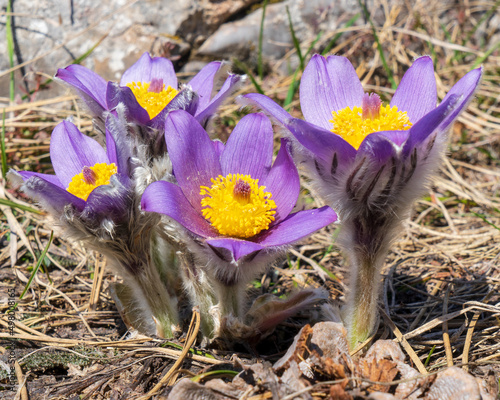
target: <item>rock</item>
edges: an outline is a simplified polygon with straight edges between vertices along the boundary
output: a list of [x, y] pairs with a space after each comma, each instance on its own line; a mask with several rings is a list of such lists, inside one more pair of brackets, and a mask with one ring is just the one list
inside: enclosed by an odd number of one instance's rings
[[387, 393], [378, 392], [374, 392], [369, 395], [368, 400], [395, 400], [400, 398], [394, 396], [394, 395]]
[[329, 321], [321, 322], [314, 325], [311, 341], [311, 350], [316, 349], [322, 357], [330, 358], [337, 363], [342, 363], [345, 356], [350, 362], [350, 358], [347, 337], [347, 332], [342, 324]]
[[404, 361], [405, 357], [399, 345], [391, 340], [377, 340], [371, 347], [366, 354], [364, 358], [367, 359], [374, 358], [377, 362], [383, 359], [389, 359], [395, 362], [401, 361], [400, 362]]
[[221, 400], [224, 398], [218, 395], [208, 388], [203, 385], [193, 382], [189, 378], [184, 378], [179, 381], [174, 387], [168, 396], [166, 400]]
[[[305, 383], [301, 378], [302, 371], [301, 370], [295, 361], [293, 361], [283, 374], [281, 378], [281, 382], [293, 392], [298, 392], [302, 390], [307, 387]], [[299, 398], [310, 400], [308, 399], [312, 399], [312, 396], [306, 392]]]
[[[225, 22], [235, 14], [259, 1], [260, 0], [185, 0], [176, 2], [171, 1], [165, 2], [160, 2], [159, 6], [152, 20], [157, 23], [161, 31], [171, 35], [181, 36], [189, 42], [199, 41], [200, 36], [206, 36], [214, 32], [221, 24]], [[149, 13], [156, 8], [146, 3]]]
[[[280, 3], [267, 6], [264, 25], [264, 34], [262, 52], [267, 61], [275, 61], [283, 57], [287, 52], [293, 48], [293, 43], [289, 27], [286, 6], [289, 9], [295, 33], [300, 43], [313, 39], [322, 30], [331, 30], [339, 27], [339, 16], [345, 13], [354, 15], [358, 10], [352, 7], [352, 2], [348, 0], [333, 2], [329, 0], [288, 0]], [[204, 43], [199, 50], [199, 54], [217, 57], [226, 57], [231, 56], [246, 60], [255, 59], [257, 54], [260, 23], [262, 16], [262, 7], [241, 20], [224, 24], [211, 36]]]
[[[329, 321], [315, 324], [312, 328], [308, 325], [302, 328], [300, 332], [296, 335], [292, 344], [289, 348], [284, 356], [272, 366], [277, 371], [286, 370], [292, 361], [295, 361], [300, 367], [302, 362], [312, 353], [316, 353], [318, 357], [329, 359], [334, 363], [341, 364], [351, 369], [352, 363], [349, 353], [346, 335], [347, 333], [342, 324]], [[307, 369], [302, 365], [303, 372], [307, 375]]]
[[207, 381], [205, 385], [206, 388], [211, 389], [215, 391], [220, 394], [222, 394], [230, 399], [235, 398], [239, 398], [243, 395], [244, 391], [236, 387], [236, 385], [229, 383], [227, 383], [221, 379], [212, 379]]
[[450, 367], [439, 373], [435, 381], [431, 387], [427, 395], [426, 400], [480, 400], [481, 398], [479, 387], [474, 377], [461, 369], [457, 367]]
[[[23, 13], [13, 18], [15, 46], [15, 64], [30, 63], [15, 72], [16, 88], [22, 86], [24, 91], [35, 89], [40, 80], [40, 72], [52, 77], [58, 68], [64, 68], [75, 59], [83, 55], [103, 39], [82, 64], [109, 80], [118, 80], [125, 69], [134, 63], [143, 52], [157, 48], [161, 56], [161, 49], [174, 40], [158, 34], [158, 27], [149, 25], [148, 14], [143, 12], [149, 7], [149, 14], [153, 13], [155, 8], [150, 4], [146, 7], [142, 1], [125, 8], [118, 2], [105, 2], [93, 0], [77, 0], [63, 2], [46, 0], [35, 1], [27, 0], [16, 0], [13, 12]], [[40, 92], [37, 97], [52, 97], [59, 93], [65, 93], [67, 89], [57, 84], [52, 84], [50, 93]], [[0, 80], [0, 89], [7, 94], [9, 75], [4, 75]], [[1, 57], [0, 62], [0, 70], [9, 69], [8, 57]], [[0, 45], [0, 52], [7, 55], [6, 40], [1, 40]], [[186, 44], [179, 47], [179, 53], [186, 54]], [[5, 38], [5, 24], [0, 29], [0, 36]], [[41, 81], [46, 81], [44, 76]]]
[[429, 380], [429, 378], [411, 379], [421, 375], [418, 371], [403, 362], [397, 362], [397, 366], [401, 375], [401, 379], [409, 381], [401, 383], [397, 386], [395, 393], [396, 397], [409, 400], [416, 400], [422, 397], [423, 389], [425, 385]]
[[190, 61], [183, 66], [181, 70], [182, 73], [186, 73], [193, 74], [193, 75], [199, 72], [202, 68], [208, 64], [207, 62], [199, 61]]

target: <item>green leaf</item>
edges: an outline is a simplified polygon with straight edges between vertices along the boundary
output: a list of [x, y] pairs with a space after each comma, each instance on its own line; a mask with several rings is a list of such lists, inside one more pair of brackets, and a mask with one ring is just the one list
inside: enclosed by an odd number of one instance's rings
[[5, 142], [5, 109], [3, 109], [3, 115], [2, 128], [0, 142], [1, 157], [2, 173], [3, 178], [6, 179], [7, 169], [6, 149]]
[[255, 87], [258, 93], [263, 94], [264, 94], [263, 90], [262, 89], [249, 69], [244, 63], [234, 58], [233, 63], [236, 67], [245, 72], [246, 75], [248, 76]]
[[434, 345], [430, 351], [427, 357], [425, 362], [424, 363], [424, 367], [427, 367], [428, 363], [429, 365], [430, 359], [436, 347], [436, 345]]
[[214, 370], [216, 371], [211, 371], [200, 374], [195, 376], [191, 378], [192, 381], [197, 383], [208, 378], [212, 379], [213, 378], [232, 378], [236, 376], [239, 372], [231, 370]]
[[[198, 350], [191, 348], [190, 348], [188, 352], [192, 354], [193, 354], [210, 358], [214, 359], [216, 358], [212, 355], [203, 351]], [[166, 342], [161, 344], [160, 343], [160, 347], [168, 347], [166, 346], [172, 347], [176, 349], [181, 350], [183, 349], [183, 346], [177, 344], [169, 341]]]
[[6, 199], [0, 199], [0, 204], [8, 206], [12, 208], [16, 208], [25, 211], [31, 212], [39, 215], [43, 214], [42, 212], [36, 209], [32, 208], [28, 206], [22, 205]]
[[486, 60], [496, 49], [500, 47], [500, 41], [498, 41], [490, 47], [483, 56], [478, 58], [474, 63], [472, 67], [472, 69], [475, 69], [476, 68]]
[[300, 44], [295, 34], [295, 33], [292, 22], [290, 12], [288, 6], [286, 6], [286, 10], [288, 18], [289, 27], [293, 42], [296, 51], [299, 58], [300, 65], [300, 69], [303, 70], [304, 68], [304, 58], [302, 55], [301, 49], [300, 48]]
[[475, 215], [480, 218], [489, 225], [495, 228], [495, 229], [500, 230], [500, 227], [499, 227], [493, 223], [489, 221], [485, 215], [479, 213], [473, 212], [471, 212]]

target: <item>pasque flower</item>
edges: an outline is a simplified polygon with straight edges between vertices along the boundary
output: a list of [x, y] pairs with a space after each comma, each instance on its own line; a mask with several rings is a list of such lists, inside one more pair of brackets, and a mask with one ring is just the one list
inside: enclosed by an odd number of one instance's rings
[[236, 88], [236, 84], [240, 81], [241, 76], [229, 74], [218, 93], [213, 93], [219, 79], [226, 75], [227, 67], [220, 62], [212, 62], [207, 65], [184, 87], [179, 87], [176, 75], [171, 61], [165, 58], [157, 57], [152, 58], [148, 53], [144, 53], [138, 61], [125, 71], [119, 83], [106, 81], [94, 72], [76, 63], [57, 71], [56, 76], [77, 90], [80, 96], [94, 117], [102, 117], [105, 111], [113, 110], [119, 103], [125, 104], [128, 111], [126, 120], [162, 130], [164, 126], [165, 116], [170, 110], [183, 109], [192, 114], [200, 123], [204, 123]]
[[384, 105], [377, 94], [365, 94], [353, 67], [346, 58], [337, 56], [323, 57], [315, 54], [305, 69], [300, 86], [300, 102], [305, 121], [293, 118], [277, 104], [263, 95], [251, 94], [243, 96], [244, 103], [256, 104], [284, 125], [293, 134], [296, 152], [323, 198], [339, 213], [342, 230], [339, 242], [350, 263], [351, 275], [351, 288], [343, 316], [348, 329], [352, 346], [368, 337], [374, 327], [381, 268], [391, 242], [402, 228], [401, 223], [408, 215], [413, 201], [423, 193], [432, 173], [436, 171], [446, 146], [449, 127], [469, 102], [479, 83], [482, 73], [480, 68], [470, 72], [455, 84], [438, 106], [433, 66], [430, 57], [425, 56], [417, 59], [403, 77], [389, 105]]
[[131, 161], [130, 147], [126, 142], [126, 129], [115, 116], [108, 114], [106, 121], [106, 150], [95, 140], [81, 133], [73, 123], [64, 121], [57, 125], [51, 135], [50, 154], [55, 175], [24, 171], [10, 171], [9, 176], [12, 181], [22, 184], [21, 188], [26, 194], [35, 199], [50, 213], [67, 237], [81, 241], [88, 247], [106, 255], [108, 262], [124, 279], [128, 300], [121, 299], [125, 309], [131, 305], [142, 311], [133, 322], [134, 327], [142, 332], [162, 336], [171, 336], [177, 324], [176, 297], [166, 289], [159, 276], [158, 265], [153, 265], [152, 260], [155, 253], [150, 244], [160, 220], [140, 212], [133, 174], [134, 165]]
[[24, 182], [23, 190], [29, 195], [40, 201], [45, 208], [57, 215], [63, 213], [66, 206], [71, 206], [92, 224], [97, 226], [105, 219], [120, 221], [126, 214], [127, 191], [130, 184], [130, 166], [126, 155], [117, 151], [117, 144], [110, 131], [106, 132], [107, 149], [106, 150], [95, 140], [82, 134], [74, 124], [68, 121], [64, 121], [57, 125], [52, 133], [50, 147], [51, 160], [56, 175], [45, 174], [28, 171], [11, 172], [12, 176], [17, 175], [21, 177]]
[[[291, 213], [299, 196], [300, 185], [298, 173], [291, 157], [287, 141], [283, 140], [278, 154], [273, 164], [273, 131], [269, 119], [261, 114], [251, 114], [244, 117], [235, 127], [225, 146], [220, 142], [212, 142], [206, 132], [193, 116], [182, 110], [170, 112], [166, 119], [165, 137], [177, 184], [161, 181], [152, 183], [143, 194], [141, 204], [143, 210], [164, 214], [178, 222], [184, 228], [189, 240], [188, 248], [195, 258], [195, 274], [205, 273], [214, 285], [221, 287], [224, 292], [218, 298], [225, 297], [228, 291], [232, 291], [236, 298], [222, 300], [223, 312], [239, 315], [245, 284], [279, 255], [286, 246], [335, 221], [337, 216], [330, 207]], [[232, 304], [227, 306], [226, 300]]]

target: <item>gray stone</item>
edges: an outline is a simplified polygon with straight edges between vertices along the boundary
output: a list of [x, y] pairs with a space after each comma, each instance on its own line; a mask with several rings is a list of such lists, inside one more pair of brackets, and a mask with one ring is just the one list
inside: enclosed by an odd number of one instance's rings
[[425, 399], [430, 400], [480, 400], [481, 398], [479, 387], [474, 377], [461, 369], [457, 367], [450, 367], [439, 373], [435, 381], [429, 391]]
[[181, 70], [182, 73], [191, 74], [195, 74], [199, 72], [202, 68], [208, 64], [207, 62], [201, 61], [190, 61], [183, 66]]
[[193, 382], [187, 378], [183, 378], [177, 383], [169, 394], [166, 400], [222, 400], [223, 398], [215, 393], [209, 388], [207, 388], [203, 385]]
[[[289, 9], [295, 33], [300, 43], [310, 41], [322, 30], [326, 31], [335, 29], [339, 27], [339, 16], [346, 13], [353, 15], [360, 10], [355, 0], [344, 0], [333, 2], [329, 0], [288, 0], [281, 3], [268, 5], [266, 10], [262, 51], [263, 55], [269, 61], [274, 61], [280, 59], [293, 48], [293, 42], [289, 27], [286, 6]], [[199, 50], [199, 54], [217, 57], [230, 55], [247, 60], [256, 58], [262, 11], [262, 7], [241, 20], [224, 24], [211, 36], [204, 43]]]

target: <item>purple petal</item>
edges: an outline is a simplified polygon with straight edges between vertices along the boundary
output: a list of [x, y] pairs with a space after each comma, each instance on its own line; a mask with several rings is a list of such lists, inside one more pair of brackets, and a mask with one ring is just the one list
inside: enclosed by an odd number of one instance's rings
[[447, 118], [442, 129], [446, 129], [458, 116], [460, 112], [465, 109], [479, 85], [483, 72], [483, 68], [481, 67], [471, 71], [458, 81], [447, 94], [443, 100], [443, 104], [450, 96], [460, 96], [459, 102]]
[[127, 141], [128, 141], [127, 127], [122, 124], [117, 117], [112, 114], [109, 114], [106, 119], [105, 123], [106, 129], [106, 136], [107, 152], [109, 159], [117, 165], [118, 171], [120, 173], [129, 176], [130, 174], [130, 162], [132, 155], [130, 145]]
[[183, 110], [187, 112], [193, 116], [198, 108], [198, 97], [196, 93], [188, 87], [184, 87], [165, 107], [158, 115], [154, 117], [148, 125], [155, 129], [162, 131], [165, 125], [165, 119], [167, 115], [170, 111], [177, 110]]
[[450, 115], [454, 113], [456, 109], [461, 103], [460, 99], [457, 95], [453, 95], [446, 98], [437, 108], [426, 115], [422, 118], [414, 125], [409, 130], [410, 134], [408, 139], [405, 144], [403, 151], [405, 156], [408, 156], [415, 147], [426, 140], [434, 131], [438, 129], [443, 133], [447, 128], [446, 120]]
[[107, 109], [106, 96], [106, 81], [101, 77], [92, 71], [78, 64], [73, 64], [63, 69], [58, 69], [55, 77], [60, 79], [67, 83], [76, 89], [79, 95], [86, 104], [94, 116], [100, 116]]
[[288, 216], [296, 204], [300, 190], [300, 181], [298, 172], [290, 153], [288, 140], [281, 138], [281, 147], [272, 167], [267, 177], [262, 183], [272, 195], [272, 199], [276, 204], [277, 208], [275, 216], [275, 224]]
[[135, 82], [139, 82], [150, 83], [154, 78], [163, 80], [165, 87], [170, 86], [176, 90], [178, 86], [177, 79], [172, 62], [166, 58], [158, 57], [151, 58], [151, 56], [146, 51], [140, 58], [140, 59], [124, 72], [120, 81], [120, 86], [125, 86], [130, 83]]
[[367, 155], [371, 160], [375, 161], [380, 165], [385, 164], [390, 158], [395, 157], [401, 152], [402, 146], [406, 141], [410, 134], [410, 130], [404, 131], [389, 131], [377, 132], [369, 134], [361, 144], [358, 150], [357, 158], [359, 159]]
[[107, 126], [106, 127], [106, 153], [110, 163], [115, 163], [113, 164], [118, 165], [117, 156], [116, 144], [114, 139], [112, 135]]
[[220, 248], [225, 249], [230, 251], [233, 256], [235, 261], [237, 261], [241, 258], [252, 253], [263, 249], [264, 247], [257, 243], [247, 241], [238, 239], [230, 238], [218, 238], [216, 239], [211, 239], [207, 240], [208, 244], [216, 248]]
[[325, 129], [330, 130], [333, 125], [328, 121], [332, 119], [332, 111], [337, 111], [349, 107], [361, 106], [362, 101], [362, 97], [364, 93], [363, 88], [354, 68], [347, 58], [338, 56], [330, 56], [326, 59], [319, 55], [314, 55], [305, 69], [301, 80], [300, 89], [300, 102], [302, 111], [306, 120]]
[[224, 143], [217, 139], [212, 141], [214, 148], [219, 159], [220, 159], [225, 147]]
[[236, 90], [241, 79], [241, 75], [235, 75], [231, 74], [225, 81], [223, 85], [216, 95], [212, 99], [209, 104], [204, 107], [200, 105], [195, 115], [198, 121], [203, 124], [216, 110], [225, 100], [229, 96]]
[[38, 175], [34, 175], [26, 181], [22, 189], [28, 195], [36, 200], [41, 202], [43, 207], [51, 211], [54, 211], [58, 213], [62, 213], [66, 205], [71, 204], [75, 206], [80, 212], [84, 209], [86, 202], [81, 199], [66, 191], [58, 185], [48, 181]]
[[111, 220], [115, 223], [129, 223], [130, 215], [130, 208], [133, 207], [129, 189], [130, 179], [122, 174], [115, 174], [110, 179], [110, 183], [106, 185], [100, 185], [93, 190], [88, 197], [84, 211], [80, 217], [85, 221], [87, 227], [92, 228], [98, 228], [101, 222], [105, 219]]
[[238, 101], [245, 106], [248, 105], [254, 105], [258, 107], [265, 113], [275, 119], [282, 124], [285, 125], [286, 121], [287, 121], [293, 117], [274, 101], [268, 97], [262, 94], [254, 93], [239, 96]]
[[337, 215], [329, 206], [327, 206], [317, 209], [301, 211], [290, 215], [284, 220], [270, 229], [261, 236], [255, 239], [258, 243], [266, 247], [287, 245], [299, 240], [330, 224], [337, 220]]
[[57, 125], [52, 133], [50, 145], [50, 155], [54, 170], [61, 183], [67, 188], [73, 177], [81, 172], [84, 166], [93, 166], [97, 163], [110, 163], [105, 151], [98, 142], [91, 138], [82, 134], [75, 125], [68, 121], [64, 121]]
[[390, 140], [394, 145], [400, 147], [405, 143], [409, 136], [409, 130], [405, 130], [401, 131], [386, 131], [378, 132], [376, 133], [384, 136]]
[[221, 169], [218, 156], [208, 135], [195, 118], [188, 113], [182, 110], [176, 110], [169, 113], [166, 119], [165, 128], [165, 139], [175, 175], [176, 178], [184, 194], [196, 211], [201, 214], [201, 203], [200, 186], [212, 186], [211, 178], [215, 178], [221, 174]]
[[212, 95], [213, 88], [214, 84], [214, 80], [220, 68], [222, 63], [216, 61], [208, 64], [204, 67], [189, 81], [190, 88], [198, 94], [199, 100], [199, 109], [205, 109], [210, 102]]
[[23, 179], [23, 181], [26, 181], [33, 176], [36, 176], [43, 179], [48, 182], [61, 188], [66, 190], [65, 186], [62, 184], [56, 175], [47, 174], [39, 173], [28, 171], [16, 171]]
[[130, 88], [125, 86], [120, 86], [114, 82], [108, 82], [106, 96], [109, 109], [112, 110], [116, 108], [121, 102], [125, 105], [127, 110], [127, 118], [132, 121], [142, 124], [147, 124], [150, 120], [149, 114], [138, 102], [135, 96]]
[[202, 215], [195, 210], [183, 193], [180, 187], [172, 183], [163, 181], [157, 181], [148, 186], [144, 192], [141, 199], [141, 207], [144, 211], [161, 213], [166, 215], [178, 222], [191, 232], [203, 237], [211, 237], [219, 235], [214, 230], [208, 221], [203, 218]]
[[434, 70], [432, 60], [429, 56], [424, 56], [417, 59], [407, 71], [404, 75], [390, 103], [391, 106], [397, 106], [399, 111], [406, 111], [410, 122], [415, 123], [423, 116], [435, 108], [437, 103], [437, 96], [436, 81], [434, 75]]
[[265, 179], [271, 167], [273, 151], [273, 133], [272, 126], [268, 118], [263, 114], [249, 114], [241, 119], [234, 129], [227, 142], [223, 153], [221, 157], [221, 162], [222, 172], [225, 177], [228, 173], [249, 175], [254, 179]]
[[349, 164], [356, 157], [356, 150], [346, 141], [340, 136], [299, 119], [292, 119], [285, 125], [302, 145], [311, 152], [318, 158], [327, 163], [331, 162], [335, 154], [337, 154], [337, 159], [339, 164]]

